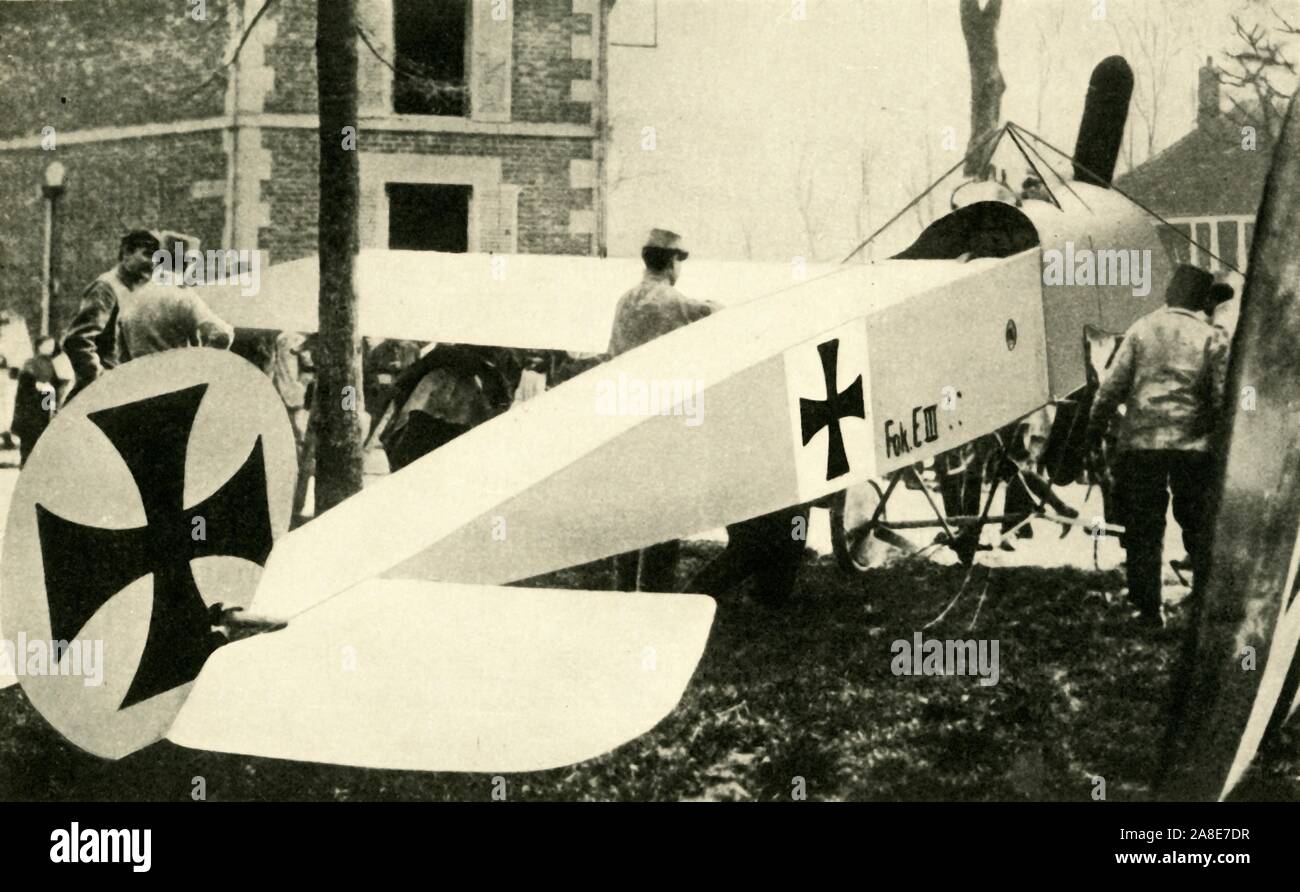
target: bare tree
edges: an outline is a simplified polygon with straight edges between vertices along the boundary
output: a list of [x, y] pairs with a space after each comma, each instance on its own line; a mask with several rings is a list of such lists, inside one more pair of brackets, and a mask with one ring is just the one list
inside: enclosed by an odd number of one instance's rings
[[1186, 8], [1173, 6], [1169, 0], [1147, 0], [1142, 6], [1142, 12], [1136, 15], [1130, 10], [1125, 10], [1121, 23], [1109, 20], [1120, 50], [1135, 71], [1135, 86], [1130, 106], [1138, 121], [1130, 123], [1124, 152], [1126, 165], [1130, 169], [1154, 155], [1157, 149], [1164, 104], [1164, 92], [1174, 61], [1187, 44], [1189, 33]]
[[1038, 85], [1035, 128], [1038, 133], [1043, 133], [1043, 112], [1046, 101], [1047, 88], [1052, 84], [1052, 71], [1057, 52], [1056, 45], [1063, 30], [1066, 16], [1065, 0], [1049, 0], [1049, 7], [1036, 21], [1037, 35]]
[[[641, 134], [634, 147], [625, 145], [607, 154], [605, 180], [605, 203], [606, 231], [614, 231], [617, 203], [613, 200], [627, 184], [639, 181], [655, 179], [666, 175], [666, 170], [658, 163], [656, 145], [651, 141], [655, 138], [653, 134]], [[637, 125], [627, 116], [614, 116], [605, 124], [606, 146], [617, 146], [613, 136], [625, 127]]]
[[1296, 65], [1286, 55], [1285, 38], [1300, 36], [1300, 30], [1270, 8], [1276, 24], [1268, 25], [1257, 23], [1247, 27], [1239, 16], [1233, 16], [1234, 33], [1241, 45], [1238, 49], [1226, 53], [1228, 66], [1216, 69], [1216, 75], [1220, 83], [1249, 96], [1250, 101], [1244, 104], [1229, 92], [1227, 96], [1239, 113], [1256, 126], [1275, 138], [1281, 130], [1282, 111], [1291, 95], [1282, 89], [1277, 82], [1294, 78], [1297, 72]]
[[[859, 146], [858, 165], [860, 181], [857, 204], [854, 215], [855, 237], [855, 244], [861, 244], [872, 230], [871, 190], [870, 175], [871, 171], [872, 151], [865, 141]], [[874, 245], [867, 245], [858, 255], [860, 262], [869, 263], [873, 259]]]
[[795, 202], [803, 227], [807, 250], [806, 256], [810, 260], [817, 258], [817, 243], [820, 232], [820, 226], [815, 213], [816, 194], [815, 189], [815, 166], [810, 156], [808, 142], [802, 145], [798, 159], [794, 184]]
[[316, 513], [321, 513], [360, 490], [362, 483], [362, 373], [354, 281], [354, 261], [359, 245], [359, 166], [355, 143], [355, 129], [358, 119], [358, 76], [356, 0], [317, 0], [316, 54], [319, 120], [319, 207], [318, 218], [319, 288], [319, 337], [315, 405], [312, 418], [316, 439]]
[[[1000, 123], [1000, 102], [1006, 86], [1000, 70], [997, 40], [997, 31], [1001, 10], [1001, 0], [987, 0], [982, 9], [979, 0], [961, 0], [960, 7], [961, 27], [966, 46], [971, 79], [970, 120], [971, 130], [967, 153], [972, 153]], [[965, 176], [985, 179], [993, 174], [989, 162], [995, 143], [991, 140], [986, 150], [968, 157], [964, 169]]]
[[[922, 230], [932, 222], [934, 216], [929, 204], [929, 199], [933, 198], [933, 190], [925, 200], [917, 200], [912, 208], [917, 222], [918, 232]], [[931, 182], [928, 178], [925, 182], [917, 183], [916, 172], [911, 171], [906, 182], [904, 200], [912, 203]]]
[[[624, 151], [611, 154], [609, 159], [609, 192], [612, 193], [625, 183], [665, 175], [665, 169], [657, 163], [657, 145], [654, 141], [657, 137], [652, 133], [648, 134], [640, 133], [637, 150]], [[614, 145], [615, 134], [630, 126], [636, 126], [634, 121], [626, 115], [614, 115], [605, 126], [607, 144]]]

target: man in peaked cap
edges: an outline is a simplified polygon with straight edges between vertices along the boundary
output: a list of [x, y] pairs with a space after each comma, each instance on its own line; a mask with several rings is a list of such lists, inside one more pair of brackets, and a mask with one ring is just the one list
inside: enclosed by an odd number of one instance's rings
[[[656, 228], [651, 230], [642, 251], [645, 271], [642, 281], [622, 296], [617, 304], [608, 353], [612, 358], [676, 329], [705, 317], [721, 307], [716, 303], [691, 299], [674, 288], [684, 262], [689, 255], [679, 234], [665, 229]], [[615, 561], [618, 589], [627, 591], [634, 590], [668, 592], [674, 591], [679, 544], [675, 539], [645, 549], [616, 556]]]
[[1116, 437], [1117, 454], [1114, 464], [1117, 491], [1122, 494], [1129, 599], [1140, 609], [1144, 625], [1162, 627], [1161, 569], [1166, 510], [1172, 493], [1172, 505], [1194, 573], [1201, 574], [1208, 556], [1210, 524], [1206, 512], [1213, 468], [1211, 449], [1215, 427], [1223, 405], [1227, 355], [1226, 332], [1210, 323], [1204, 314], [1211, 300], [1213, 279], [1209, 272], [1185, 264], [1176, 268], [1166, 293], [1165, 306], [1139, 319], [1128, 329], [1094, 400], [1090, 416], [1089, 441], [1098, 442], [1120, 406], [1126, 407]]
[[641, 283], [623, 295], [617, 304], [609, 350], [611, 358], [703, 317], [720, 308], [716, 303], [689, 299], [674, 287], [682, 271], [682, 264], [689, 256], [678, 233], [656, 228], [651, 230], [641, 253], [646, 268]]

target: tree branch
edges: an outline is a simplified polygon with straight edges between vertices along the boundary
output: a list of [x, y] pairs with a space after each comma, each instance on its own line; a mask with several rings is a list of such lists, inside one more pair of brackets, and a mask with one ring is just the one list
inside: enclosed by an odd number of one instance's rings
[[268, 10], [275, 4], [277, 0], [268, 0], [255, 14], [244, 31], [231, 58], [227, 61], [200, 84], [180, 96], [181, 101], [187, 100], [200, 93], [219, 78], [223, 77], [226, 70], [237, 61], [253, 30]]

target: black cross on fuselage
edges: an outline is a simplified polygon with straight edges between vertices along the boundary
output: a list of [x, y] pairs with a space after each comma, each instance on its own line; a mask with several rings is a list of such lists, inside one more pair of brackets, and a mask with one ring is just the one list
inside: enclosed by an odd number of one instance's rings
[[[189, 563], [204, 556], [229, 555], [263, 564], [273, 544], [261, 436], [237, 472], [214, 494], [187, 510], [183, 504], [188, 441], [195, 417], [208, 384], [199, 385], [95, 412], [86, 416], [108, 437], [128, 467], [141, 497], [147, 526], [122, 530], [91, 527], [64, 519], [38, 503], [36, 508], [52, 635], [55, 640], [72, 640], [101, 606], [137, 578], [153, 575], [153, 599], [146, 642], [135, 674], [119, 710], [193, 680], [210, 654], [225, 639], [214, 633]], [[197, 517], [203, 518], [204, 537], [193, 536]]]
[[840, 419], [847, 417], [865, 418], [862, 377], [858, 375], [851, 385], [842, 392], [837, 392], [837, 358], [839, 339], [833, 339], [818, 345], [825, 382], [826, 400], [800, 399], [802, 441], [805, 446], [822, 428], [829, 428], [829, 442], [826, 480], [831, 480], [848, 472], [850, 466], [845, 450], [840, 423]]

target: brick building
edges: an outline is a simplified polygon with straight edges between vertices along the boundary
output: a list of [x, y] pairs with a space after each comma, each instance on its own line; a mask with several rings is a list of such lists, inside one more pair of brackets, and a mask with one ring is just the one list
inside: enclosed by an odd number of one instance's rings
[[[316, 2], [305, 0], [74, 0], [60, 3], [0, 3], [0, 25], [6, 36], [0, 88], [0, 306], [16, 308], [35, 326], [41, 299], [44, 211], [39, 183], [53, 160], [66, 168], [66, 189], [58, 201], [51, 325], [57, 332], [71, 315], [83, 286], [115, 261], [117, 237], [129, 226], [144, 225], [192, 233], [208, 248], [259, 249], [271, 264], [315, 254], [318, 206], [316, 104], [314, 45]], [[358, 43], [360, 103], [361, 239], [363, 247], [474, 251], [595, 254], [603, 251], [603, 145], [608, 13], [613, 0], [358, 0], [363, 33]], [[262, 7], [234, 64], [223, 66]]]
[[1248, 258], [1256, 216], [1273, 152], [1273, 141], [1266, 127], [1234, 105], [1228, 112], [1222, 109], [1219, 82], [1209, 62], [1199, 73], [1197, 121], [1194, 129], [1160, 153], [1116, 180], [1116, 185], [1173, 223], [1197, 243], [1209, 249], [1209, 255], [1183, 239], [1172, 237], [1167, 241], [1181, 261], [1199, 265], [1217, 273], [1223, 268], [1215, 256], [1244, 271]]

